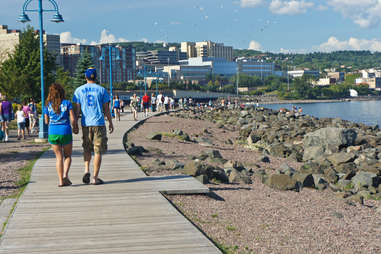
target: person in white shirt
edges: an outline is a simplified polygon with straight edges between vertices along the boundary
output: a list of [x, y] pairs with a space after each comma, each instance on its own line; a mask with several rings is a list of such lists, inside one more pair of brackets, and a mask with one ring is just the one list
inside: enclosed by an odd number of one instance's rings
[[162, 95], [161, 91], [157, 97], [156, 102], [158, 111], [161, 112], [162, 112], [163, 102], [163, 93]]
[[168, 111], [169, 109], [169, 97], [167, 96], [164, 97], [164, 102], [165, 110]]
[[23, 110], [21, 105], [18, 105], [18, 109], [15, 114], [16, 115], [18, 130], [18, 135], [17, 139], [20, 140], [21, 138], [25, 139], [25, 126], [26, 128], [25, 114]]

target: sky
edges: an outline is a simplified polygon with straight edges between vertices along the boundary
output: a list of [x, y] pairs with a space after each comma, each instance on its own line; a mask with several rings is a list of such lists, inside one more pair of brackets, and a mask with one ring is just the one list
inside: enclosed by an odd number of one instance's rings
[[[53, 13], [49, 12], [44, 13], [44, 29], [51, 34], [61, 34], [61, 42], [70, 42], [87, 44], [132, 41], [166, 42], [199, 41], [210, 40], [240, 49], [252, 49], [265, 51], [289, 53], [328, 52], [339, 50], [362, 50], [381, 51], [381, 0], [202, 0], [56, 0], [65, 22], [57, 24], [49, 21]], [[17, 18], [21, 13], [24, 0], [1, 0], [0, 17], [0, 24], [8, 25], [9, 29], [22, 29], [27, 26], [18, 22]], [[33, 27], [38, 28], [38, 13], [28, 12]], [[32, 0], [29, 6], [30, 10], [36, 8], [38, 1]], [[52, 4], [47, 0], [43, 0], [44, 8], [50, 9]]]

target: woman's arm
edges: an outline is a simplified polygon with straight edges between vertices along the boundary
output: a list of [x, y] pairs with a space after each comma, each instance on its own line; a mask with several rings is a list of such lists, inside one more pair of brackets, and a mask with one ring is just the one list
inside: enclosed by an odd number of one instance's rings
[[78, 124], [76, 116], [74, 113], [73, 109], [70, 109], [69, 113], [71, 124], [73, 128], [73, 132], [74, 134], [78, 134], [79, 132]]
[[49, 116], [46, 114], [44, 114], [45, 124], [47, 124], [48, 126], [49, 122]]

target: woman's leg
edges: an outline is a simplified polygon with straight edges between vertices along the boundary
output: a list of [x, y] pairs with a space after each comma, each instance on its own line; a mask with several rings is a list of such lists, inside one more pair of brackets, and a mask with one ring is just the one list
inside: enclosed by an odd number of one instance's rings
[[52, 143], [52, 148], [56, 156], [56, 168], [59, 180], [59, 185], [62, 186], [63, 184], [63, 160], [62, 147], [59, 145], [53, 145]]
[[68, 175], [70, 168], [72, 160], [72, 144], [70, 143], [71, 144], [64, 145], [63, 149], [64, 155], [64, 165], [63, 178], [68, 178]]

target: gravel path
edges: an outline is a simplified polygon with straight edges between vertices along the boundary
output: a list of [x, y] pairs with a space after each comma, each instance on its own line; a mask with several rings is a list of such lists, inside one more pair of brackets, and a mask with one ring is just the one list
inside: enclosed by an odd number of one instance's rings
[[33, 135], [30, 137], [27, 136], [25, 140], [17, 141], [17, 131], [11, 130], [9, 142], [5, 143], [0, 143], [0, 199], [13, 194], [17, 193], [19, 187], [17, 183], [19, 179], [19, 174], [17, 170], [25, 166], [32, 160], [36, 158], [41, 152], [45, 148], [50, 146], [47, 144], [37, 144], [32, 141], [38, 135]]
[[[381, 214], [374, 209], [381, 206], [381, 202], [368, 200], [363, 205], [350, 203], [336, 197], [335, 193], [329, 190], [319, 191], [312, 189], [304, 189], [299, 193], [290, 191], [284, 192], [275, 190], [263, 185], [258, 178], [253, 177], [253, 184], [243, 185], [208, 184], [209, 188], [213, 191], [213, 195], [174, 195], [167, 196], [182, 212], [205, 232], [208, 236], [234, 253], [376, 253], [381, 253]], [[203, 130], [208, 128], [209, 137], [213, 142], [213, 149], [218, 149], [225, 159], [240, 161], [246, 166], [256, 169], [278, 168], [280, 164], [286, 163], [295, 168], [300, 167], [298, 163], [270, 157], [271, 163], [263, 163], [258, 161], [260, 154], [248, 150], [238, 145], [228, 145], [224, 143], [228, 139], [234, 141], [238, 133], [224, 129], [220, 129], [212, 123], [205, 121], [183, 119], [167, 116], [150, 118], [147, 122], [129, 135], [129, 141], [149, 149], [150, 153], [136, 158], [143, 167], [150, 167], [155, 159], [163, 159], [168, 160], [175, 159], [185, 163], [191, 160], [191, 156], [199, 155], [203, 149], [211, 149], [195, 143], [180, 141], [176, 138], [164, 137], [162, 141], [150, 141], [145, 137], [154, 132], [169, 132], [175, 129], [180, 129], [187, 133], [193, 138], [197, 135], [205, 137]], [[177, 174], [182, 173], [177, 171], [152, 171], [151, 175], [170, 174]]]

